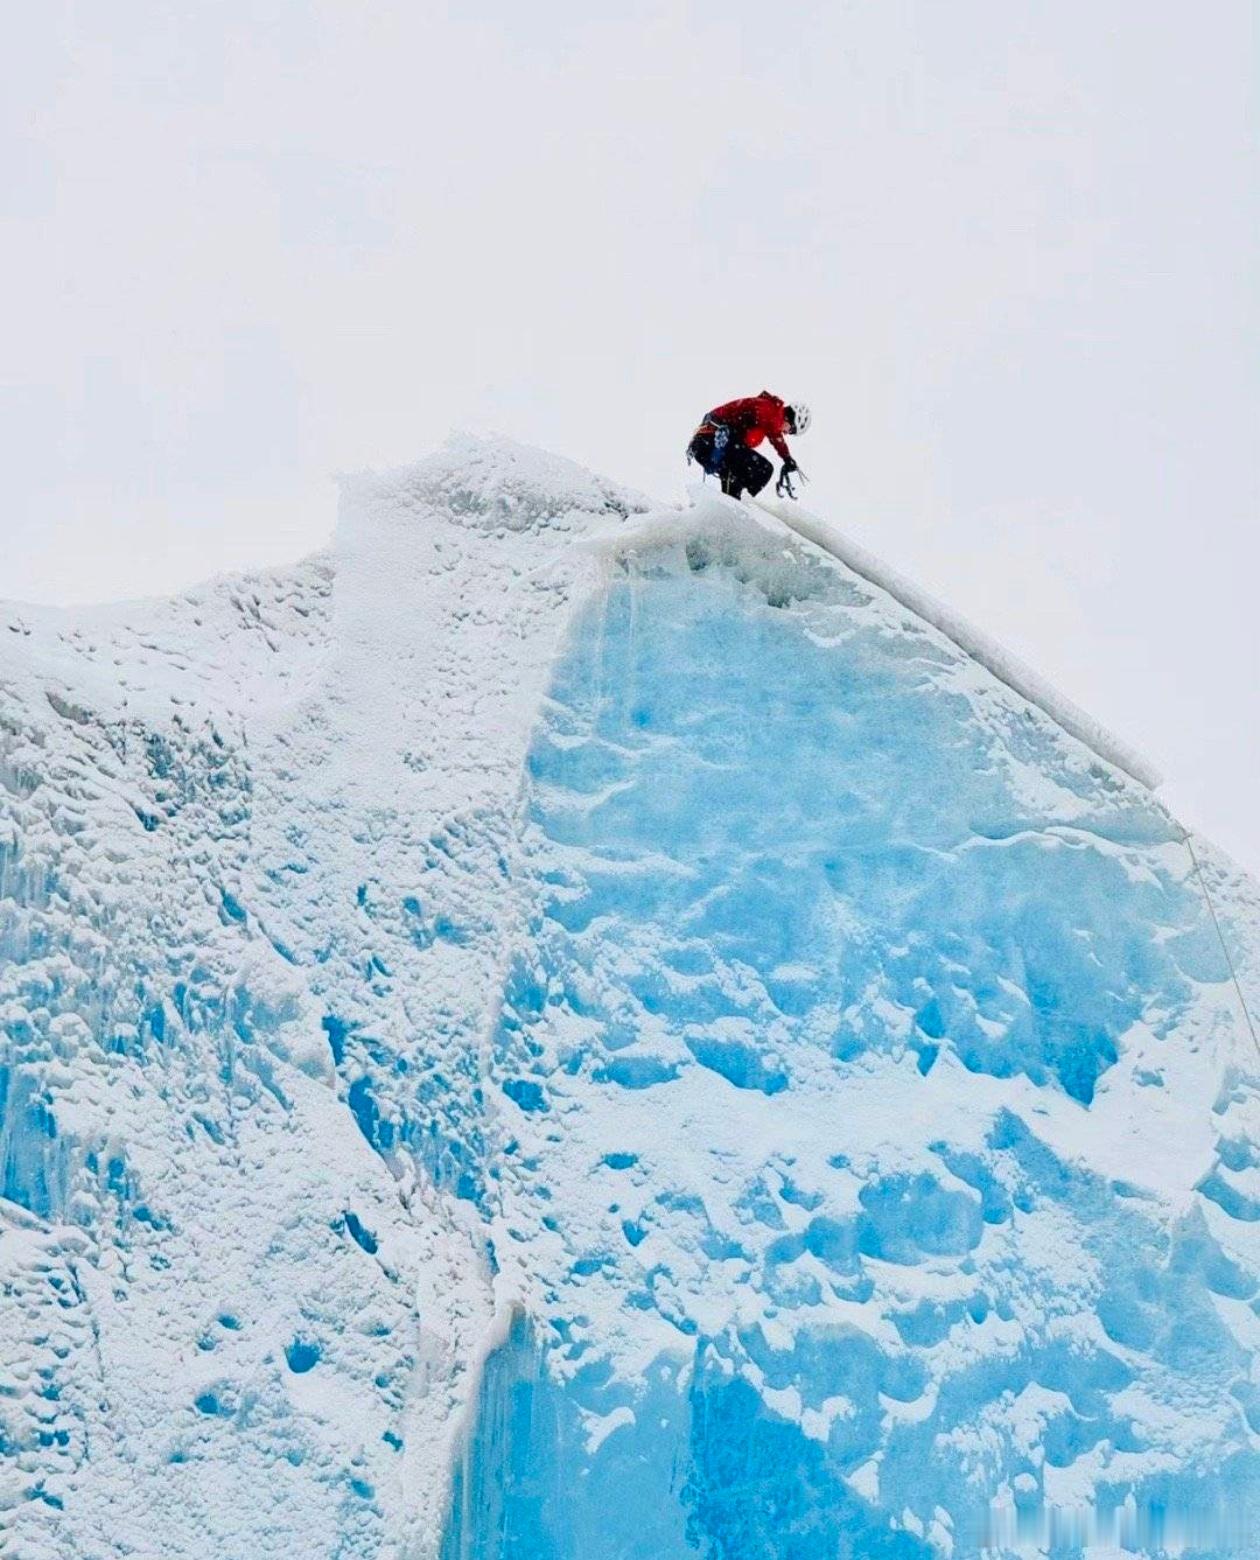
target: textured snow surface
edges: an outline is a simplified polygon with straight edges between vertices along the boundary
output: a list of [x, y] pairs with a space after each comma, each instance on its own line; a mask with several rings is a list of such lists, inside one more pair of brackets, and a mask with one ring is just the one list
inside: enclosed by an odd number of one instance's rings
[[1059, 725], [1094, 749], [1101, 757], [1153, 789], [1163, 781], [1154, 764], [1065, 697], [1019, 659], [947, 605], [939, 601], [818, 516], [793, 503], [776, 500], [758, 500], [759, 505], [868, 581], [882, 588], [911, 613], [936, 627], [982, 666], [1049, 715]]
[[[381, 1560], [823, 1560], [826, 1556], [1175, 1553], [1180, 1520], [1203, 1555], [1260, 1554], [1260, 1060], [1243, 1005], [1260, 1006], [1260, 893], [1226, 859], [1182, 832], [1151, 794], [883, 590], [774, 518], [713, 497], [667, 512], [558, 460], [503, 443], [462, 439], [414, 469], [348, 480], [333, 553], [285, 572], [218, 582], [177, 600], [73, 613], [0, 608], [0, 1556], [377, 1557]], [[1112, 1537], [1087, 1546], [1063, 1512]]]

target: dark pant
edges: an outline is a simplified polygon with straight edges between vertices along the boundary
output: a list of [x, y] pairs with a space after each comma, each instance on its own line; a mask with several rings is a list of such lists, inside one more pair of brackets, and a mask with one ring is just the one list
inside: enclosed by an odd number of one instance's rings
[[753, 496], [759, 494], [769, 481], [773, 471], [772, 463], [753, 449], [741, 443], [732, 442], [728, 447], [719, 475], [723, 492], [738, 499], [745, 491]]
[[745, 491], [754, 496], [764, 488], [772, 475], [773, 467], [770, 461], [736, 438], [729, 438], [720, 454], [716, 451], [713, 433], [701, 432], [695, 437], [689, 451], [699, 462], [708, 474], [718, 474], [723, 492], [739, 499]]

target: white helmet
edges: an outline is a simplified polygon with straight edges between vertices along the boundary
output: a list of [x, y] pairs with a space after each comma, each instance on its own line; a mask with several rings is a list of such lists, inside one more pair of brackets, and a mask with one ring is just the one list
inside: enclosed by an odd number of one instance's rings
[[791, 415], [794, 433], [798, 435], [807, 432], [812, 419], [809, 406], [802, 401], [789, 402], [788, 409]]

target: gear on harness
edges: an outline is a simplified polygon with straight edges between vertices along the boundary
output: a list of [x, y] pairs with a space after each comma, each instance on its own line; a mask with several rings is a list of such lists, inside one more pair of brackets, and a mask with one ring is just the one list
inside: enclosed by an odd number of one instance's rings
[[704, 419], [690, 441], [686, 452], [688, 461], [695, 461], [699, 463], [706, 475], [720, 475], [730, 437], [730, 429], [725, 425], [714, 421], [710, 415]]

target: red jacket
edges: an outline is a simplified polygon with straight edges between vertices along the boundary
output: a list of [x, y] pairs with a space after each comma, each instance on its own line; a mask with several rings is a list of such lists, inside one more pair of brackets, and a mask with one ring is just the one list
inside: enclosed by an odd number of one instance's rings
[[754, 447], [768, 438], [781, 460], [792, 459], [784, 436], [786, 431], [786, 403], [764, 389], [758, 396], [736, 399], [715, 408], [709, 413], [706, 422], [719, 423], [727, 427], [748, 446]]

